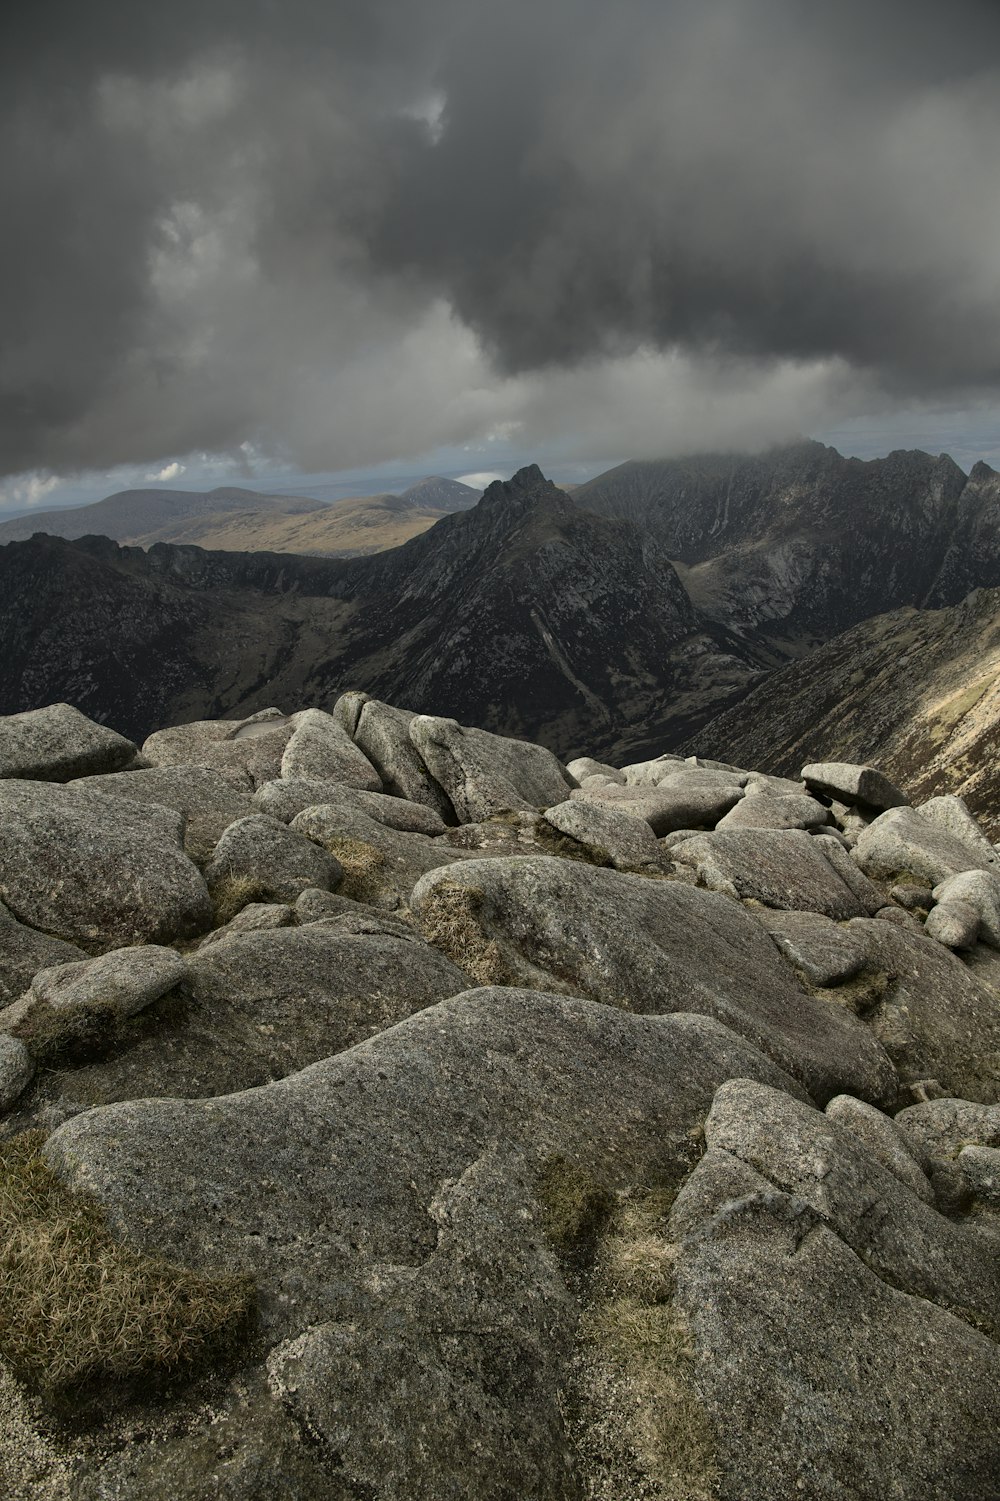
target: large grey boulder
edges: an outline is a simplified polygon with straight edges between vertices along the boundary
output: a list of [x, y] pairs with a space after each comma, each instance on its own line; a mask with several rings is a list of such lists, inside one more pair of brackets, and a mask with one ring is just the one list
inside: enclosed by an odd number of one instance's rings
[[818, 913], [803, 911], [784, 911], [765, 909], [757, 914], [778, 949], [795, 968], [800, 970], [810, 984], [824, 988], [834, 987], [849, 981], [859, 974], [867, 962], [867, 949], [864, 941], [845, 927]]
[[477, 979], [579, 995], [643, 1014], [689, 1011], [712, 1015], [763, 1050], [820, 1100], [846, 1091], [877, 1102], [895, 1097], [895, 1073], [864, 1025], [848, 1011], [807, 995], [752, 915], [726, 898], [675, 882], [658, 881], [549, 857], [523, 856], [476, 860], [425, 876], [415, 888], [410, 903], [425, 933]]
[[553, 754], [542, 746], [461, 726], [454, 720], [418, 714], [410, 722], [408, 732], [411, 743], [437, 783], [444, 790], [460, 823], [476, 822], [502, 811], [536, 809], [566, 800], [572, 780]]
[[[834, 1114], [826, 1114], [758, 1081], [731, 1080], [720, 1088], [704, 1126], [708, 1155], [719, 1158], [721, 1167], [731, 1158], [765, 1180], [767, 1185], [809, 1206], [871, 1269], [896, 1288], [933, 1301], [971, 1320], [994, 1324], [1000, 1302], [1000, 1261], [995, 1244], [968, 1225], [959, 1225], [942, 1215], [882, 1163], [853, 1130], [844, 1127]], [[697, 1206], [696, 1220], [704, 1209], [700, 1188], [694, 1182], [680, 1192], [670, 1225], [684, 1234], [690, 1221], [689, 1195]]]
[[34, 975], [45, 967], [85, 957], [82, 949], [73, 944], [51, 937], [17, 921], [5, 906], [0, 903], [0, 1006], [4, 1006], [18, 997], [27, 989]]
[[34, 1063], [27, 1047], [21, 1039], [0, 1032], [0, 1112], [7, 1111], [29, 1085], [34, 1075]]
[[725, 829], [698, 836], [672, 849], [672, 857], [695, 866], [700, 883], [737, 899], [752, 899], [773, 908], [816, 912], [838, 921], [876, 912], [884, 898], [851, 865], [850, 857], [830, 839], [796, 830], [748, 829]]
[[217, 770], [199, 766], [159, 766], [105, 776], [87, 778], [85, 784], [74, 782], [72, 786], [85, 785], [88, 789], [142, 804], [152, 804], [172, 809], [184, 816], [184, 848], [198, 862], [206, 859], [229, 824], [253, 811], [247, 792], [238, 790], [229, 779]]
[[[458, 1178], [500, 1139], [538, 1162], [560, 1153], [610, 1185], [676, 1178], [678, 1151], [690, 1152], [689, 1133], [699, 1127], [721, 1082], [743, 1076], [795, 1090], [793, 1082], [753, 1047], [710, 1018], [686, 1015], [635, 1016], [585, 1000], [502, 987], [464, 992], [411, 1016], [370, 1040], [266, 1087], [210, 1099], [128, 1101], [74, 1118], [48, 1141], [46, 1155], [71, 1185], [96, 1194], [121, 1234], [192, 1265], [226, 1263], [255, 1269], [272, 1289], [298, 1285], [298, 1303], [269, 1298], [261, 1310], [267, 1327], [286, 1333], [306, 1327], [327, 1298], [324, 1288], [359, 1259], [415, 1266], [437, 1239], [426, 1212], [444, 1180]], [[266, 941], [247, 938], [193, 961], [204, 968], [257, 944], [243, 962], [246, 977]], [[266, 942], [323, 938], [323, 928], [267, 935]], [[265, 1205], [268, 1234], [259, 1234]]]
[[661, 872], [665, 867], [655, 835], [645, 820], [630, 813], [577, 800], [569, 799], [545, 810], [543, 817], [552, 828], [585, 846], [597, 858], [619, 870]]
[[315, 842], [335, 857], [345, 873], [338, 887], [344, 895], [390, 909], [409, 902], [410, 894], [420, 877], [430, 870], [449, 865], [469, 857], [467, 852], [443, 840], [392, 829], [364, 813], [341, 802], [317, 805], [306, 809], [292, 821], [292, 830]]
[[813, 798], [803, 793], [787, 794], [754, 793], [746, 795], [715, 825], [719, 829], [741, 828], [756, 829], [795, 829], [810, 830], [823, 827], [833, 822], [831, 811]]
[[933, 899], [941, 903], [956, 900], [971, 904], [976, 910], [979, 920], [979, 937], [994, 948], [1000, 948], [1000, 876], [990, 869], [964, 872], [950, 877], [934, 888]]
[[204, 872], [206, 882], [218, 906], [239, 907], [250, 901], [293, 902], [306, 889], [335, 887], [343, 876], [342, 867], [334, 857], [301, 834], [265, 814], [253, 814], [231, 824], [222, 835]]
[[293, 732], [291, 720], [277, 709], [267, 710], [243, 720], [198, 721], [161, 730], [150, 736], [142, 746], [142, 757], [153, 766], [198, 766], [217, 770], [239, 791], [251, 793], [262, 784], [281, 775], [281, 764], [285, 747]]
[[721, 816], [741, 800], [744, 792], [733, 783], [699, 781], [700, 773], [694, 773], [681, 780], [669, 779], [657, 785], [588, 787], [576, 789], [570, 794], [571, 799], [644, 818], [659, 838], [682, 829], [713, 826]]
[[292, 734], [284, 750], [281, 763], [281, 777], [291, 778], [326, 780], [373, 792], [382, 792], [382, 784], [377, 772], [334, 716], [312, 707], [291, 716]]
[[117, 949], [93, 959], [63, 964], [40, 971], [33, 979], [30, 990], [32, 1000], [56, 1012], [98, 1008], [112, 1010], [123, 1016], [131, 1016], [150, 1005], [183, 980], [186, 973], [185, 959], [173, 948], [149, 944]]
[[860, 804], [870, 808], [884, 810], [909, 804], [909, 800], [903, 792], [876, 768], [858, 763], [811, 763], [803, 767], [800, 775], [808, 791], [817, 792], [847, 805]]
[[893, 1119], [874, 1107], [851, 1096], [841, 1095], [828, 1102], [825, 1112], [828, 1117], [853, 1133], [865, 1151], [916, 1195], [927, 1203], [934, 1203], [934, 1191], [921, 1165], [914, 1156], [906, 1136]]
[[962, 798], [957, 796], [947, 795], [932, 798], [919, 805], [918, 810], [922, 818], [969, 846], [986, 864], [1000, 873], [1000, 855], [991, 843]]
[[974, 1197], [982, 1206], [992, 1211], [1000, 1210], [1000, 1150], [976, 1145], [965, 1145], [959, 1154], [958, 1165], [968, 1180]]
[[[244, 906], [229, 921], [205, 936], [198, 946], [200, 950], [250, 932], [259, 932], [296, 925], [296, 908], [286, 903], [251, 902]], [[319, 896], [328, 894], [319, 891]]]
[[847, 1501], [892, 1498], [921, 1501], [995, 1501], [1000, 1460], [1000, 1347], [950, 1311], [883, 1281], [800, 1196], [779, 1191], [746, 1170], [733, 1172], [706, 1157], [691, 1177], [704, 1183], [702, 1212], [692, 1220], [676, 1256], [676, 1306], [687, 1318], [695, 1364], [695, 1379], [714, 1433], [721, 1494], [729, 1501], [796, 1501], [805, 1495]]
[[590, 757], [578, 757], [566, 763], [566, 769], [570, 776], [576, 783], [581, 784], [588, 778], [594, 776], [600, 776], [611, 782], [621, 785], [625, 785], [626, 777], [624, 772], [605, 763], [596, 760]]
[[955, 1161], [964, 1146], [971, 1145], [1000, 1149], [1000, 1104], [984, 1104], [953, 1097], [923, 1101], [904, 1109], [895, 1116], [895, 1124], [905, 1138], [911, 1151], [928, 1169]]
[[676, 772], [686, 764], [683, 758], [668, 754], [664, 754], [659, 757], [626, 765], [613, 780], [619, 780], [625, 785], [636, 787], [656, 786], [666, 777]]
[[204, 880], [183, 849], [183, 817], [163, 808], [134, 804], [80, 787], [69, 788], [48, 783], [12, 780], [0, 783], [0, 898], [19, 921], [95, 952], [138, 942], [159, 942], [192, 936], [211, 925], [211, 904]]
[[334, 707], [334, 715], [345, 726], [354, 723], [352, 738], [378, 772], [386, 793], [430, 807], [447, 822], [454, 822], [455, 815], [447, 795], [434, 779], [409, 735], [409, 728], [415, 714], [353, 692], [342, 696]]
[[937, 903], [928, 915], [924, 924], [924, 933], [950, 948], [963, 950], [973, 948], [978, 940], [980, 923], [979, 912], [973, 904], [959, 898], [948, 898]]
[[39, 1077], [31, 1103], [36, 1117], [47, 1109], [61, 1116], [95, 1105], [154, 1096], [213, 1097], [266, 1084], [351, 1047], [418, 1011], [469, 987], [468, 976], [414, 933], [354, 933], [323, 922], [239, 933], [190, 953], [178, 1003], [152, 1025], [133, 1029], [125, 1045], [89, 1062]]
[[288, 823], [307, 808], [323, 804], [359, 811], [390, 828], [436, 837], [444, 833], [446, 826], [438, 813], [431, 807], [399, 797], [338, 786], [328, 781], [297, 779], [282, 779], [267, 783], [256, 792], [253, 799], [254, 806], [260, 811]]
[[116, 732], [91, 720], [77, 709], [64, 702], [0, 718], [0, 778], [61, 782], [95, 773], [116, 772], [136, 759], [137, 749], [132, 742]]
[[917, 809], [899, 807], [883, 813], [859, 834], [852, 855], [861, 870], [874, 879], [893, 880], [906, 873], [936, 886], [951, 876], [973, 869], [991, 869], [993, 863], [972, 845], [922, 815]]
[[930, 1080], [940, 1092], [987, 1104], [1000, 1100], [1000, 995], [948, 949], [921, 934], [876, 919], [851, 921], [848, 929], [866, 944], [870, 973], [882, 979], [882, 995], [866, 1018], [895, 1064], [903, 1087], [916, 1087]]

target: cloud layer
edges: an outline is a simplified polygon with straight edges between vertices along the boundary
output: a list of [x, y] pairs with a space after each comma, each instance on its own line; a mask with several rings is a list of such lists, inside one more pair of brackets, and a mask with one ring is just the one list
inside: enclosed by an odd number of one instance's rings
[[460, 0], [219, 0], [158, 6], [130, 0], [21, 7], [0, 62], [0, 178], [5, 228], [0, 248], [0, 473], [146, 463], [251, 443], [309, 468], [346, 467], [515, 430], [532, 446], [575, 431], [592, 452], [651, 452], [714, 442], [750, 443], [893, 402], [991, 396], [1000, 386], [1000, 12], [993, 0], [894, 0], [808, 8], [793, 0]]

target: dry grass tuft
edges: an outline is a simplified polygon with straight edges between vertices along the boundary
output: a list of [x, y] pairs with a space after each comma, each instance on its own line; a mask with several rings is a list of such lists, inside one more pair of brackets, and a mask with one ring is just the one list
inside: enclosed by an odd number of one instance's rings
[[343, 869], [343, 875], [336, 888], [338, 894], [353, 900], [366, 903], [375, 902], [384, 890], [383, 872], [385, 864], [385, 857], [376, 847], [362, 840], [332, 837], [322, 840], [322, 847], [338, 861]]
[[141, 1254], [111, 1238], [97, 1205], [66, 1190], [41, 1157], [42, 1133], [32, 1132], [0, 1142], [0, 1352], [19, 1381], [57, 1407], [81, 1398], [94, 1387], [186, 1373], [232, 1353], [250, 1328], [254, 1290], [248, 1277], [230, 1275], [210, 1276]]
[[212, 887], [215, 927], [221, 927], [228, 923], [246, 906], [252, 903], [272, 901], [271, 888], [260, 879], [243, 876], [224, 876]]
[[478, 919], [484, 898], [480, 889], [442, 880], [436, 883], [429, 898], [422, 906], [419, 916], [420, 929], [427, 941], [439, 949], [479, 985], [488, 986], [521, 983], [511, 970], [498, 943], [487, 937]]
[[686, 1322], [673, 1301], [675, 1247], [666, 1237], [666, 1217], [675, 1192], [663, 1190], [622, 1197], [600, 1242], [580, 1331], [583, 1409], [580, 1448], [591, 1482], [590, 1494], [607, 1501], [625, 1492], [672, 1501], [709, 1501], [717, 1495], [719, 1477], [711, 1431], [693, 1380], [693, 1351]]
[[599, 1232], [606, 1222], [614, 1203], [611, 1193], [586, 1171], [562, 1156], [551, 1156], [541, 1164], [536, 1175], [536, 1194], [541, 1213], [542, 1227], [560, 1257], [573, 1261], [589, 1259]]

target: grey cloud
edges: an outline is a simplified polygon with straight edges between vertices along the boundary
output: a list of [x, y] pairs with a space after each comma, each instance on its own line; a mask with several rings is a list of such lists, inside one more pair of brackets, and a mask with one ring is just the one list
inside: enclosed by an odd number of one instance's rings
[[1000, 387], [1000, 12], [994, 3], [897, 0], [807, 8], [793, 0], [493, 0], [182, 0], [168, 7], [129, 0], [98, 1], [17, 8], [0, 61], [0, 191], [6, 229], [0, 246], [0, 469], [127, 463], [250, 440], [303, 462], [355, 464], [469, 436], [496, 421], [572, 423], [574, 391], [585, 422], [606, 393], [632, 390], [619, 373], [636, 350], [686, 351], [703, 381], [729, 368], [773, 388], [777, 426], [816, 405], [813, 388], [799, 406], [775, 370], [785, 361], [832, 365], [834, 386], [921, 397]]

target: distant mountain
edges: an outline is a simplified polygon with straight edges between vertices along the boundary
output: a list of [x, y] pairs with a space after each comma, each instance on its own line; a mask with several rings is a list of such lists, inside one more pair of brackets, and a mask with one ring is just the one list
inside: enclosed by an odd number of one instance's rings
[[162, 533], [170, 533], [170, 541], [182, 528], [196, 529], [203, 519], [261, 513], [271, 516], [301, 516], [326, 510], [325, 503], [307, 498], [265, 494], [237, 487], [220, 487], [207, 492], [160, 489], [137, 489], [120, 492], [92, 504], [67, 509], [31, 512], [0, 525], [0, 543], [26, 539], [39, 532], [71, 539], [89, 535], [106, 535], [117, 541], [146, 545], [157, 540], [168, 540]]
[[[739, 633], [768, 641], [776, 651], [790, 657], [889, 607], [953, 602], [975, 584], [1000, 583], [1000, 479], [983, 464], [968, 478], [950, 458], [903, 450], [873, 461], [850, 459], [819, 443], [805, 442], [755, 455], [712, 455], [660, 462], [629, 462], [576, 489], [574, 502], [601, 515], [622, 517], [649, 531], [673, 561], [695, 606], [709, 619]], [[978, 566], [968, 561], [975, 541]]]
[[421, 480], [401, 493], [399, 498], [410, 507], [449, 513], [470, 508], [478, 502], [481, 492], [459, 481], [433, 476]]
[[41, 533], [72, 539], [90, 535], [105, 535], [121, 544], [148, 547], [158, 542], [199, 545], [207, 548], [240, 552], [258, 550], [329, 556], [354, 556], [394, 547], [432, 526], [441, 516], [477, 503], [478, 491], [456, 481], [435, 477], [419, 481], [401, 494], [346, 499], [331, 503], [309, 498], [264, 494], [248, 489], [229, 487], [203, 492], [155, 489], [125, 491], [87, 506], [27, 514], [0, 525], [0, 544]]
[[899, 610], [867, 620], [807, 656], [770, 675], [736, 705], [699, 730], [686, 748], [704, 755], [795, 776], [803, 764], [820, 758], [878, 763], [917, 800], [948, 791], [963, 795], [996, 839], [1000, 832], [1000, 589], [976, 590], [960, 603], [940, 610]]
[[156, 544], [147, 552], [94, 537], [72, 542], [45, 537], [0, 548], [0, 713], [65, 699], [136, 737], [166, 723], [304, 701], [327, 707], [347, 687], [363, 687], [376, 696], [510, 733], [538, 736], [567, 756], [584, 744], [597, 752], [678, 737], [754, 682], [765, 662], [717, 627], [705, 631], [660, 547], [628, 522], [586, 515], [533, 467], [489, 488], [476, 507], [450, 516], [400, 548], [370, 557], [334, 560], [259, 552], [244, 554]]

